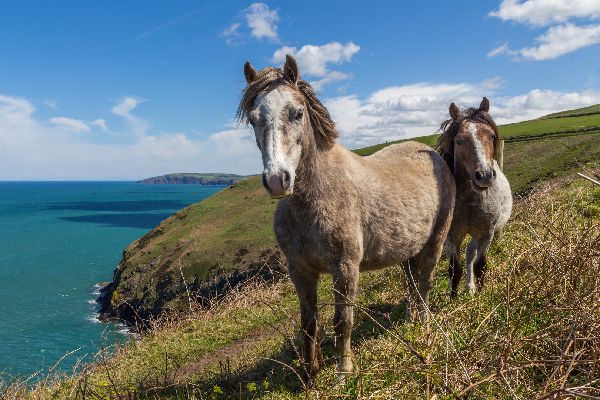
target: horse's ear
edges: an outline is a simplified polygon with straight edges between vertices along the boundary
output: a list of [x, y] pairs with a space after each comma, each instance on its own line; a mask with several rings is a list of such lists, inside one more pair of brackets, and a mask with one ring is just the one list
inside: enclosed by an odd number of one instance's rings
[[485, 97], [484, 96], [480, 104], [479, 109], [480, 111], [487, 112], [489, 111], [490, 104], [488, 99]]
[[299, 80], [299, 74], [297, 64], [295, 58], [289, 55], [286, 55], [286, 59], [283, 71], [285, 78], [294, 84]]
[[452, 102], [449, 107], [449, 113], [452, 119], [454, 120], [457, 118], [460, 111], [458, 107], [454, 102]]
[[244, 72], [245, 78], [248, 84], [252, 83], [256, 78], [257, 74], [257, 72], [255, 68], [251, 65], [249, 61], [247, 61], [244, 65]]

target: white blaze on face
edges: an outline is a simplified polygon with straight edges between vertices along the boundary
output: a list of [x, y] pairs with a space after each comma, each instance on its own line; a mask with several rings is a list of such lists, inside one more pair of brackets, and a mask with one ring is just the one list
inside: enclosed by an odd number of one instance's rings
[[288, 116], [281, 113], [287, 113], [289, 104], [294, 102], [294, 96], [290, 91], [282, 87], [278, 88], [259, 95], [255, 101], [257, 105], [255, 111], [261, 119], [254, 130], [257, 137], [257, 142], [262, 143], [261, 150], [265, 171], [287, 170], [291, 173], [295, 171], [299, 158], [301, 149], [300, 146], [295, 146], [291, 149], [284, 149], [283, 142], [283, 122]]
[[486, 166], [486, 161], [485, 152], [483, 148], [482, 144], [477, 134], [477, 127], [475, 123], [469, 122], [467, 124], [467, 130], [472, 137], [473, 143], [475, 150], [477, 159], [481, 166]]

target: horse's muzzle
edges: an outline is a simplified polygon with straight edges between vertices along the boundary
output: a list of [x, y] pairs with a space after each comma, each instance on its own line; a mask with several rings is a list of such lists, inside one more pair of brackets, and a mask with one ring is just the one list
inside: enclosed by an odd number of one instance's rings
[[481, 189], [486, 189], [493, 185], [494, 181], [496, 177], [496, 172], [494, 169], [484, 170], [478, 169], [473, 175], [473, 181], [476, 186]]
[[292, 194], [292, 182], [290, 173], [286, 170], [279, 170], [275, 171], [268, 171], [263, 172], [262, 177], [263, 184], [265, 188], [268, 192], [272, 198], [279, 198], [286, 197]]

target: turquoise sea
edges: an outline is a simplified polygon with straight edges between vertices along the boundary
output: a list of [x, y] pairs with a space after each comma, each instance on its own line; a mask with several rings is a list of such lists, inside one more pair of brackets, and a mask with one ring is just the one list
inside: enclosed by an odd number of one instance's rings
[[38, 371], [47, 371], [67, 352], [80, 349], [60, 362], [58, 368], [69, 372], [79, 358], [92, 355], [101, 347], [119, 340], [127, 340], [128, 336], [122, 325], [99, 323], [96, 319], [94, 300], [98, 282], [109, 281], [125, 247], [173, 213], [214, 193], [223, 187], [191, 185], [144, 185], [131, 182], [0, 182], [0, 373], [24, 378]]

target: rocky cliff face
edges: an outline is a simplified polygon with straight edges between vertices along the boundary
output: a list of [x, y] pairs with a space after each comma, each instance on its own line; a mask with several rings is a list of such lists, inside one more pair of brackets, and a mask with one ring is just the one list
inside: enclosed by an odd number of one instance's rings
[[101, 320], [117, 319], [134, 324], [158, 315], [167, 310], [176, 310], [188, 306], [188, 295], [201, 302], [211, 297], [218, 296], [252, 276], [258, 275], [266, 279], [272, 279], [275, 271], [285, 271], [283, 257], [277, 248], [272, 228], [272, 221], [275, 204], [265, 193], [258, 176], [245, 180], [177, 213], [164, 221], [147, 234], [129, 245], [125, 251], [114, 273], [113, 281], [102, 289], [99, 301], [101, 305]]

